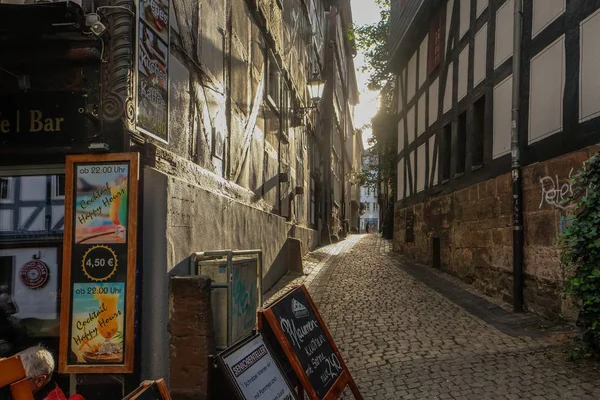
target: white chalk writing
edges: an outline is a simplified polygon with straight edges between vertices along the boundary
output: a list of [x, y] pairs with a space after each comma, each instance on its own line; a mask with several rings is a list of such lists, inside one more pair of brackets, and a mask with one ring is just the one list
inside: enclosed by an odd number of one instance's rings
[[561, 184], [558, 175], [555, 176], [555, 179], [549, 176], [546, 176], [540, 179], [541, 191], [541, 200], [538, 208], [541, 209], [545, 203], [559, 209], [565, 209], [565, 207], [573, 196], [573, 183], [571, 179], [574, 169], [571, 168], [567, 181]]

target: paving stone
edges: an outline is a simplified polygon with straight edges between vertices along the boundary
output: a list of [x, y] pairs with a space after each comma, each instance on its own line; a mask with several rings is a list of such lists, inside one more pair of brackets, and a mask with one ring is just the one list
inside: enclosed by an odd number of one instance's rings
[[[565, 357], [568, 345], [543, 332], [532, 332], [529, 323], [525, 333], [521, 334], [522, 323], [510, 325], [506, 328], [486, 322], [485, 315], [471, 313], [447, 297], [449, 290], [436, 291], [432, 285], [419, 280], [413, 265], [402, 268], [407, 261], [399, 258], [391, 250], [391, 242], [372, 235], [352, 235], [338, 243], [318, 249], [305, 259], [303, 275], [288, 275], [264, 297], [273, 299], [291, 288], [304, 283], [314, 298], [325, 321], [365, 399], [600, 399], [600, 374], [597, 364], [587, 361], [571, 362]], [[448, 277], [446, 285], [465, 287]], [[341, 398], [350, 400], [352, 396], [347, 389]], [[530, 321], [530, 316], [514, 317], [519, 321]], [[467, 289], [476, 297], [477, 292]]]

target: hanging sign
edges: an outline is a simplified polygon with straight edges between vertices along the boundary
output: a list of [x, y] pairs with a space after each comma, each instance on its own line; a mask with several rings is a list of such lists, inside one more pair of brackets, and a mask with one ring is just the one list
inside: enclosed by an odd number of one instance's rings
[[169, 0], [139, 0], [139, 7], [137, 62], [137, 128], [141, 131], [164, 142], [168, 142], [168, 69], [169, 47]]
[[319, 313], [305, 287], [301, 286], [286, 294], [266, 309], [259, 311], [260, 328], [267, 323], [277, 339], [308, 396], [311, 400], [332, 399], [337, 399], [348, 384], [356, 399], [362, 399], [357, 387]]
[[132, 372], [134, 343], [133, 331], [135, 290], [138, 170], [138, 153], [68, 156], [66, 164], [65, 193], [65, 222], [61, 314], [61, 328], [59, 362], [59, 372], [64, 373], [123, 373]]
[[262, 335], [258, 334], [252, 336], [220, 354], [218, 358], [218, 364], [225, 373], [235, 390], [237, 397], [241, 400], [293, 400], [297, 398], [263, 339]]
[[85, 97], [77, 92], [56, 92], [21, 92], [0, 96], [0, 144], [23, 144], [31, 147], [58, 146], [70, 146], [74, 143], [83, 141], [86, 124], [85, 111]]

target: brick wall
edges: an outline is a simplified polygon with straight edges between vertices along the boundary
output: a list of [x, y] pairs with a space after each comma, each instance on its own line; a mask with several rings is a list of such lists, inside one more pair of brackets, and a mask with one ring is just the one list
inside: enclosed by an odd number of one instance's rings
[[[441, 250], [441, 269], [458, 277], [491, 295], [512, 303], [512, 192], [510, 172], [449, 194], [433, 197], [422, 203], [403, 208], [401, 201], [395, 205], [394, 246], [397, 251], [420, 262], [432, 265], [432, 244], [434, 236], [440, 238]], [[574, 317], [572, 308], [568, 302], [562, 299], [561, 287], [564, 278], [557, 241], [561, 228], [561, 223], [568, 215], [573, 206], [564, 201], [575, 188], [569, 182], [569, 178], [577, 174], [585, 161], [598, 151], [598, 145], [523, 168], [525, 239], [525, 301], [528, 309], [550, 316]], [[414, 243], [406, 243], [406, 213], [409, 209], [414, 212]]]
[[215, 353], [212, 317], [210, 298], [210, 279], [203, 277], [172, 277], [170, 281], [169, 296], [169, 307], [170, 359], [171, 395], [174, 400], [182, 400], [195, 399], [204, 400], [208, 399], [209, 363], [208, 356]]

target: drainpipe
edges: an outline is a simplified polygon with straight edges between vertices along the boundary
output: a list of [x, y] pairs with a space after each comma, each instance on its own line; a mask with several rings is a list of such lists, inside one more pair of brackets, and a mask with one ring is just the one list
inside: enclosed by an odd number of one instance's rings
[[323, 93], [323, 119], [319, 121], [322, 125], [322, 149], [323, 185], [323, 224], [321, 234], [321, 245], [331, 244], [331, 239], [333, 200], [332, 159], [331, 150], [333, 143], [333, 97], [335, 83], [334, 76], [334, 57], [333, 53], [335, 50], [331, 42], [335, 35], [335, 18], [337, 14], [335, 7], [331, 6], [329, 11], [325, 11], [325, 16], [326, 32], [324, 46], [324, 61], [323, 72], [325, 76], [326, 85]]
[[520, 89], [522, 27], [523, 5], [523, 0], [515, 0], [514, 5], [514, 32], [513, 55], [513, 76], [512, 99], [511, 145], [511, 169], [513, 200], [513, 306], [514, 312], [524, 312], [524, 232], [523, 209], [522, 174], [519, 146]]

